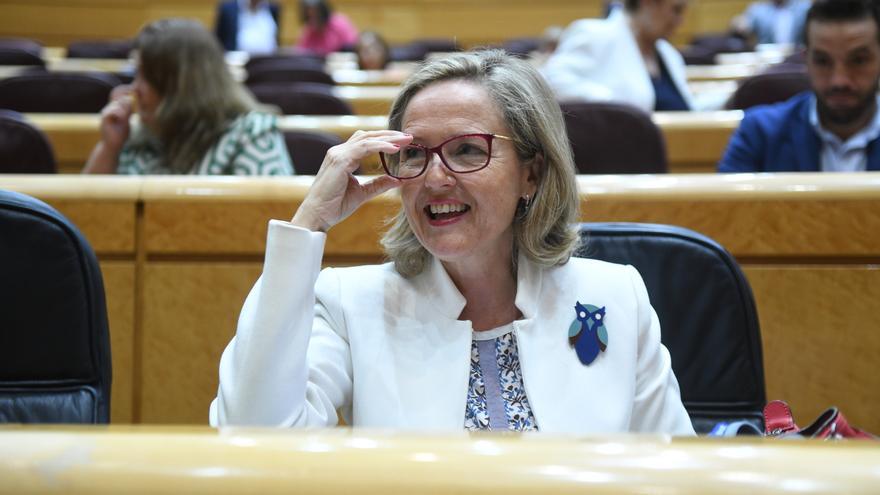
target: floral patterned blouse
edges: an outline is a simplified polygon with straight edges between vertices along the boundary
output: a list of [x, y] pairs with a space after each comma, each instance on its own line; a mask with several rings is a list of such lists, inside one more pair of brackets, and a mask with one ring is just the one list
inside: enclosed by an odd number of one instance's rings
[[469, 385], [465, 414], [465, 429], [470, 430], [514, 430], [519, 431], [538, 430], [538, 426], [532, 413], [523, 383], [516, 340], [512, 323], [489, 331], [474, 332], [471, 351], [471, 361]]
[[[190, 170], [189, 174], [208, 175], [292, 175], [294, 171], [283, 136], [277, 128], [277, 118], [273, 115], [253, 111], [240, 116], [230, 123], [226, 133], [221, 136], [217, 143], [210, 148], [200, 162]], [[161, 152], [161, 145], [156, 138], [145, 138], [143, 142], [135, 143], [130, 140], [124, 145], [119, 158], [118, 174], [134, 175], [157, 174], [172, 174], [176, 172], [160, 164]]]

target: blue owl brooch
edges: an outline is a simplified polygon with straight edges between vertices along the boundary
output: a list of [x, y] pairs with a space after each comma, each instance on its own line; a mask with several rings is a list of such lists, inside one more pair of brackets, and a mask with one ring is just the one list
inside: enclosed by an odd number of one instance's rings
[[574, 348], [579, 359], [584, 365], [589, 365], [595, 360], [600, 351], [605, 352], [609, 341], [607, 331], [604, 325], [605, 313], [605, 307], [599, 308], [590, 304], [584, 305], [577, 301], [575, 307], [576, 317], [570, 326], [568, 333], [570, 347]]

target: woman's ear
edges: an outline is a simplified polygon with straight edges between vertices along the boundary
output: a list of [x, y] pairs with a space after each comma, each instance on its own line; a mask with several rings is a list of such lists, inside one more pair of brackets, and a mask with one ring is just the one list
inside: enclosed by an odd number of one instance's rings
[[525, 176], [524, 190], [527, 191], [530, 196], [534, 197], [542, 177], [545, 170], [545, 161], [542, 153], [538, 152], [526, 165], [527, 172]]

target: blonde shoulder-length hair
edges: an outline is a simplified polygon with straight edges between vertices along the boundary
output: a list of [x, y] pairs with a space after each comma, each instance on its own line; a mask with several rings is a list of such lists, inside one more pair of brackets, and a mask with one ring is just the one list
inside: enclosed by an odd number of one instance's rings
[[[234, 80], [226, 64], [223, 51], [216, 38], [197, 21], [183, 18], [169, 18], [153, 22], [144, 27], [136, 38], [134, 46], [139, 58], [141, 74], [160, 96], [161, 101], [156, 114], [156, 135], [162, 146], [161, 162], [176, 173], [187, 173], [199, 164], [207, 152], [222, 136], [235, 118], [260, 107], [247, 90]], [[148, 134], [142, 126], [134, 142], [150, 139]]]
[[[466, 80], [483, 86], [500, 110], [511, 132], [522, 166], [544, 165], [536, 169], [538, 180], [536, 192], [525, 214], [512, 219], [514, 225], [513, 270], [519, 252], [543, 267], [566, 264], [577, 244], [578, 238], [575, 225], [579, 218], [579, 205], [574, 164], [560, 107], [548, 85], [531, 65], [500, 50], [486, 50], [456, 54], [427, 62], [405, 81], [391, 109], [389, 120], [389, 129], [401, 130], [403, 118], [408, 105], [417, 92], [436, 82], [450, 80]], [[431, 255], [417, 239], [402, 208], [389, 221], [390, 226], [381, 241], [387, 257], [393, 262], [397, 271], [407, 278], [421, 273], [429, 262]]]

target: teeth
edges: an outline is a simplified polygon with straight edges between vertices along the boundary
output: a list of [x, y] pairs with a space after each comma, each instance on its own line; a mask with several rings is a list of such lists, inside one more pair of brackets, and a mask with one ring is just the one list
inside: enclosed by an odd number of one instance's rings
[[432, 204], [429, 206], [431, 214], [438, 214], [464, 211], [467, 207], [463, 204], [444, 204], [440, 205]]

